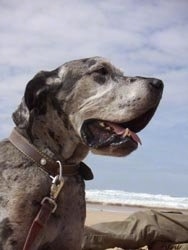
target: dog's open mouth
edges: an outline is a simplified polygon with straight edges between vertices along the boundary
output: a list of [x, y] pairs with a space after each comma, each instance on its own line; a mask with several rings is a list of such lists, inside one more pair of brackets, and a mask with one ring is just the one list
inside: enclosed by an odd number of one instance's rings
[[111, 146], [118, 146], [123, 145], [129, 142], [129, 143], [134, 144], [136, 148], [141, 142], [140, 138], [139, 137], [136, 133], [140, 131], [148, 124], [154, 113], [156, 109], [157, 108], [153, 108], [151, 109], [140, 116], [130, 121], [121, 123], [117, 123], [110, 121], [108, 121], [93, 119], [86, 120], [83, 124], [81, 130], [81, 134], [84, 141], [87, 145], [93, 148], [99, 148]]

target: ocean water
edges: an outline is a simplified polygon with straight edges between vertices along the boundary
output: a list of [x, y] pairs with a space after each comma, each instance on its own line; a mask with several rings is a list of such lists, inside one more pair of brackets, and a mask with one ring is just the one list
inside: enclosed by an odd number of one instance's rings
[[[158, 152], [153, 152], [152, 148], [148, 149], [141, 148], [132, 154], [127, 157], [119, 158], [103, 156], [99, 156], [91, 154], [84, 161], [89, 165], [92, 170], [95, 178], [91, 181], [86, 182], [86, 188], [89, 190], [121, 190], [130, 193], [135, 193], [170, 196], [171, 197], [188, 197], [188, 191], [187, 187], [188, 179], [188, 171], [187, 162], [181, 160], [176, 164], [174, 157], [176, 157], [178, 153], [171, 153], [171, 156], [167, 156], [162, 151]], [[184, 150], [187, 150], [186, 146]], [[153, 153], [155, 156], [154, 158]]]
[[95, 203], [95, 202], [107, 204], [121, 205], [138, 206], [142, 206], [160, 208], [167, 208], [184, 209], [188, 209], [188, 198], [186, 197], [174, 197], [167, 195], [157, 195], [145, 193], [141, 193], [127, 192], [119, 190], [86, 190], [86, 198], [87, 202], [91, 202]]

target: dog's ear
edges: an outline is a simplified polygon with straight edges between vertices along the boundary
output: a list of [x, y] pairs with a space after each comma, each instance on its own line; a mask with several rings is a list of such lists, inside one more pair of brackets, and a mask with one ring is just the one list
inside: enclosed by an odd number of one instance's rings
[[46, 97], [47, 97], [47, 93], [49, 89], [49, 85], [46, 84], [47, 78], [47, 73], [43, 71], [42, 71], [39, 73], [30, 81], [28, 83], [25, 90], [24, 97], [25, 103], [29, 111], [36, 109], [39, 113], [42, 112], [43, 108], [44, 110], [46, 105], [45, 103]]
[[40, 114], [45, 113], [46, 109], [46, 102], [47, 94], [49, 90], [50, 86], [46, 83], [48, 75], [49, 76], [48, 72], [41, 71], [41, 72], [36, 75], [33, 79], [29, 81], [26, 87], [23, 99], [17, 110], [13, 113], [13, 119], [16, 125], [21, 128], [25, 128], [29, 126], [31, 115], [31, 113], [35, 113]]
[[23, 97], [21, 104], [20, 104], [17, 109], [12, 115], [13, 120], [17, 127], [18, 126], [20, 128], [27, 128], [29, 123], [30, 115], [30, 113], [25, 103], [25, 101]]

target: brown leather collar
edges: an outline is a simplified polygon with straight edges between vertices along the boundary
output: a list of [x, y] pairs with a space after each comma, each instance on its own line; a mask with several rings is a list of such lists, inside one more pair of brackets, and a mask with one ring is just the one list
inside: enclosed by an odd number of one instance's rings
[[[26, 138], [24, 137], [14, 128], [12, 132], [9, 137], [9, 141], [20, 151], [31, 160], [35, 162], [36, 164], [50, 175], [55, 176], [59, 174], [59, 164], [55, 161], [51, 159], [46, 155], [37, 149], [34, 145], [30, 144]], [[63, 165], [62, 163], [63, 171], [63, 176], [71, 176], [79, 174], [80, 163], [79, 165]], [[86, 166], [85, 164], [81, 163], [83, 167], [83, 164]]]

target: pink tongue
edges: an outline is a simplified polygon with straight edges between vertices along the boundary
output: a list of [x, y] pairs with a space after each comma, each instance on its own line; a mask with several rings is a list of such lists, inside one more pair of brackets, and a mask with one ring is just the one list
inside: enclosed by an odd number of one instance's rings
[[142, 143], [140, 139], [137, 134], [130, 130], [131, 129], [126, 128], [126, 129], [117, 124], [109, 122], [104, 122], [108, 125], [112, 128], [113, 128], [115, 133], [119, 135], [122, 135], [131, 137], [133, 140], [141, 145]]

